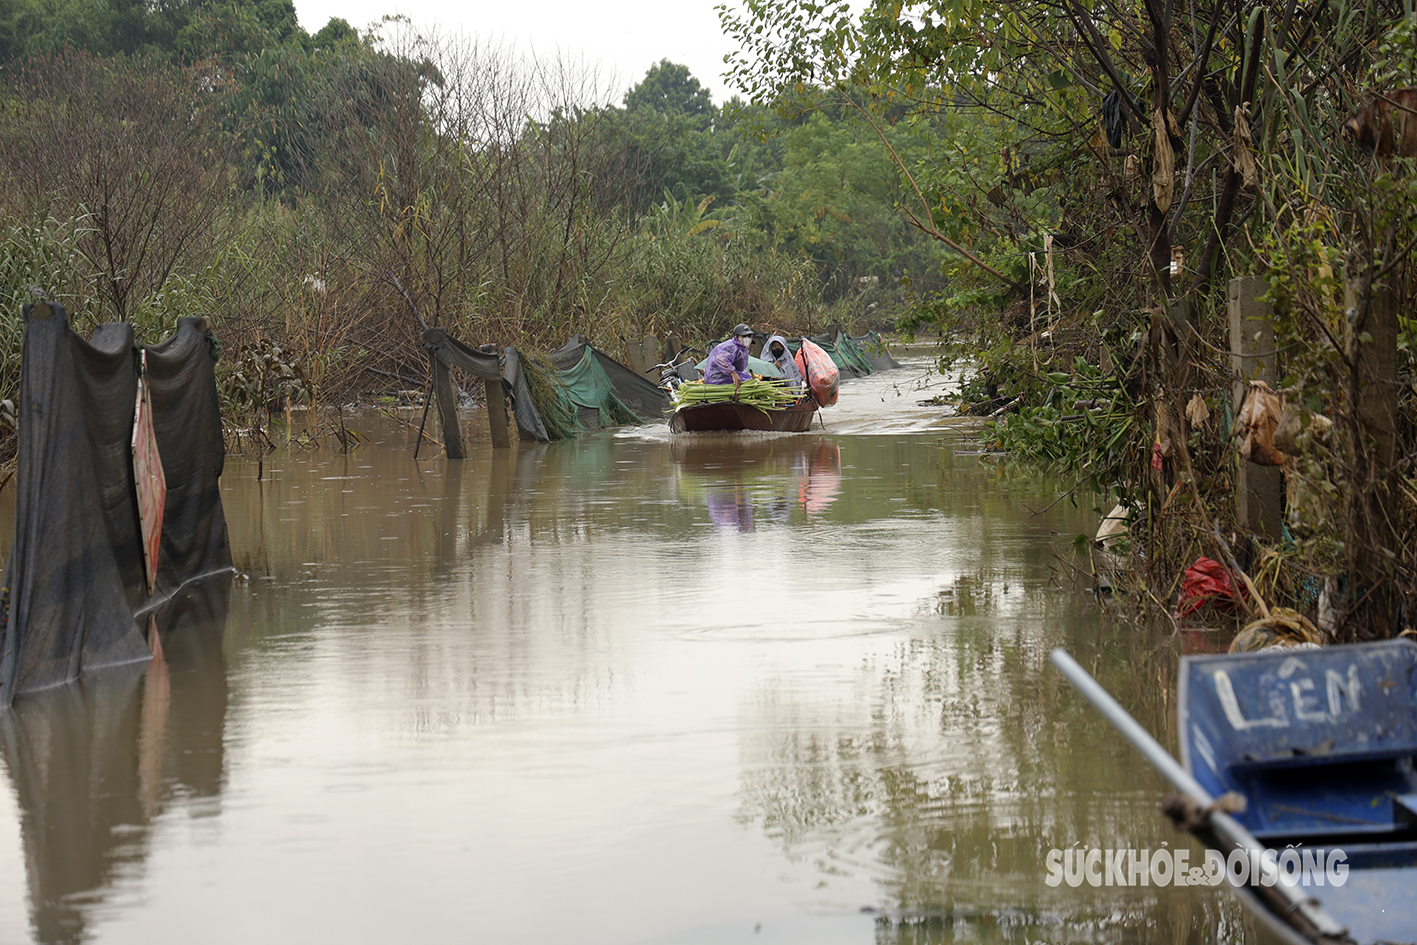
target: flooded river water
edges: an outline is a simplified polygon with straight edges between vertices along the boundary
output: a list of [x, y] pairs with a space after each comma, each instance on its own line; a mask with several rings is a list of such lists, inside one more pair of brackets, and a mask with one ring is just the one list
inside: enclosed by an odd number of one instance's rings
[[1076, 845], [1154, 849], [1188, 842], [1158, 815], [1162, 784], [1047, 663], [1049, 649], [1065, 645], [1154, 732], [1170, 729], [1177, 646], [1159, 633], [1106, 621], [1073, 577], [1072, 537], [1096, 527], [1090, 503], [1056, 502], [1059, 483], [985, 457], [918, 391], [916, 366], [843, 384], [842, 402], [812, 434], [671, 437], [662, 424], [447, 461], [430, 448], [415, 463], [411, 431], [382, 417], [355, 422], [373, 441], [348, 456], [329, 448], [275, 453], [264, 460], [228, 457], [222, 489], [237, 569], [223, 623], [193, 619], [166, 639], [166, 661], [20, 700], [5, 720], [0, 800], [0, 941], [136, 943], [665, 943], [1212, 942], [1250, 938], [1237, 906], [1215, 889], [1046, 885], [1048, 850]]

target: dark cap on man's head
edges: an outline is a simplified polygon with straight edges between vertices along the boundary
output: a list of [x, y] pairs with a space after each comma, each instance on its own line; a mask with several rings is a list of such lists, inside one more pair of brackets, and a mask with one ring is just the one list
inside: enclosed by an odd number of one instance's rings
[[754, 330], [744, 323], [739, 323], [733, 330], [733, 335], [737, 336], [754, 335]]

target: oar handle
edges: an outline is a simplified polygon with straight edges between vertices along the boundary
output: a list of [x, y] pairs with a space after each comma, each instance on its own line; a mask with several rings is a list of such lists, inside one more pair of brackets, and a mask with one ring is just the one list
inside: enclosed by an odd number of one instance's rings
[[[1246, 828], [1227, 813], [1212, 808], [1213, 798], [1175, 758], [1148, 732], [1075, 660], [1063, 648], [1055, 648], [1050, 655], [1051, 662], [1073, 685], [1177, 790], [1191, 798], [1207, 811], [1206, 823], [1221, 842], [1234, 848], [1261, 851], [1265, 848]], [[1268, 875], [1274, 873], [1274, 883], [1267, 890], [1282, 899], [1288, 910], [1303, 915], [1319, 935], [1337, 939], [1346, 938], [1347, 930], [1298, 889], [1278, 881], [1278, 864], [1267, 867], [1261, 857], [1261, 869]]]

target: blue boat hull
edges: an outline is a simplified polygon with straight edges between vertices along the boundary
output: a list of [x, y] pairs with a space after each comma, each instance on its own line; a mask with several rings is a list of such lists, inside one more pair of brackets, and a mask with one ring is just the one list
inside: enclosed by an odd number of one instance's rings
[[[1301, 866], [1329, 862], [1338, 854], [1346, 874], [1336, 886], [1335, 873], [1312, 869], [1295, 874], [1309, 895], [1359, 943], [1417, 942], [1417, 732], [1417, 644], [1402, 640], [1309, 650], [1275, 650], [1248, 654], [1193, 656], [1182, 659], [1178, 720], [1183, 765], [1213, 797], [1233, 791], [1246, 799], [1245, 809], [1232, 815], [1264, 845], [1281, 853], [1293, 846]], [[1241, 896], [1272, 924], [1288, 930], [1287, 921], [1269, 907], [1262, 889], [1245, 887]], [[1289, 930], [1292, 942], [1306, 940]]]

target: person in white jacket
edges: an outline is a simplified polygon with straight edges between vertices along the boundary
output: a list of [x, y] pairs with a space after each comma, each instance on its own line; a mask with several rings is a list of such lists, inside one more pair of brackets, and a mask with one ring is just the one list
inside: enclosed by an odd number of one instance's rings
[[801, 387], [803, 380], [792, 352], [788, 346], [784, 337], [780, 335], [772, 335], [762, 349], [761, 358], [777, 367], [785, 379]]

